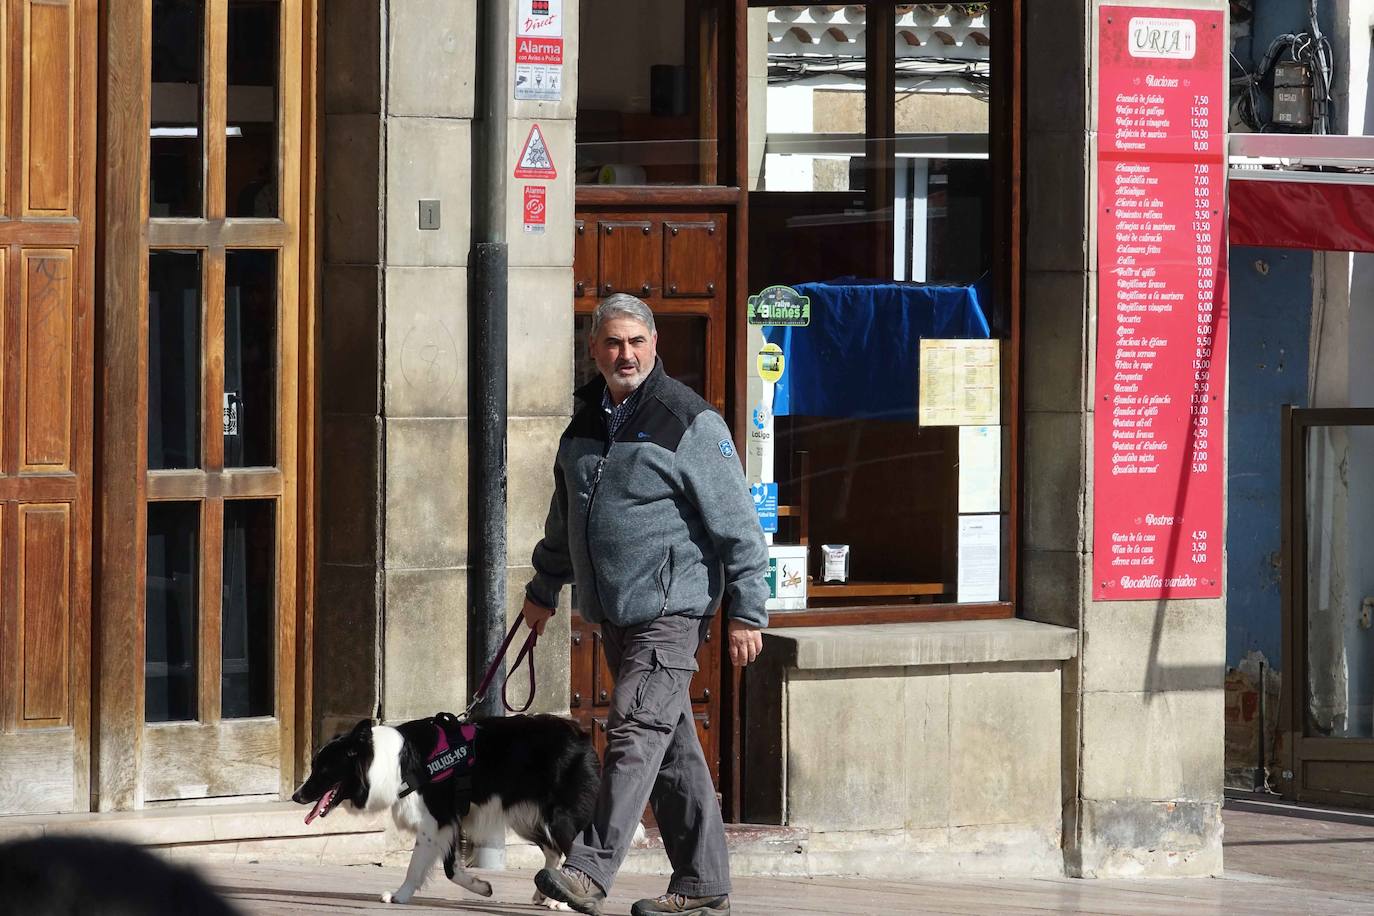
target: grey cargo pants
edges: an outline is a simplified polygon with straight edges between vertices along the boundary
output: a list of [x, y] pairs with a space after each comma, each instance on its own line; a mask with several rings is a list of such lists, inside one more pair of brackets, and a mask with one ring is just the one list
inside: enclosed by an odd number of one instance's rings
[[721, 814], [691, 712], [688, 684], [697, 668], [694, 656], [711, 620], [670, 615], [628, 627], [600, 624], [607, 662], [615, 682], [607, 730], [608, 745], [604, 757], [600, 790], [592, 822], [575, 842], [566, 863], [588, 875], [608, 893], [627, 852], [646, 802], [651, 803], [673, 871], [667, 891], [697, 898], [730, 893], [729, 863]]

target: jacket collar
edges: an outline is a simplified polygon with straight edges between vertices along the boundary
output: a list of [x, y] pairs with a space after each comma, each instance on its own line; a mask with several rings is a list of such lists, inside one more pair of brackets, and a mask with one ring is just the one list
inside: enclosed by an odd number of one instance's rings
[[[586, 405], [591, 405], [599, 408], [603, 393], [607, 387], [604, 377], [598, 372], [593, 378], [574, 391], [574, 397]], [[661, 355], [656, 358], [655, 365], [640, 387], [642, 393], [641, 402], [651, 396], [666, 376]]]

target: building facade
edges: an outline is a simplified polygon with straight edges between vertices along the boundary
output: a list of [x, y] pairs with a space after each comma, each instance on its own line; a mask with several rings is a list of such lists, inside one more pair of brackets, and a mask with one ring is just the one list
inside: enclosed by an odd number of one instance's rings
[[[467, 705], [476, 620], [474, 515], [474, 245], [504, 245], [506, 265], [505, 619], [515, 617], [552, 490], [552, 459], [587, 365], [583, 332], [599, 297], [630, 291], [656, 309], [664, 364], [726, 416], [768, 522], [778, 595], [764, 663], [744, 676], [729, 669], [718, 635], [703, 646], [692, 700], [727, 817], [806, 830], [804, 857], [745, 856], [751, 870], [1209, 875], [1220, 872], [1226, 606], [1220, 592], [1120, 601], [1099, 596], [1095, 434], [1099, 340], [1099, 66], [1110, 9], [1080, 1], [795, 6], [724, 0], [420, 0], [388, 5], [355, 0], [159, 0], [147, 6], [11, 0], [0, 67], [5, 255], [0, 628], [0, 813], [14, 817], [266, 804], [245, 842], [289, 839], [280, 810], [318, 742], [365, 716], [393, 722]], [[608, 679], [571, 593], [538, 646], [536, 709], [574, 715], [598, 736]], [[1227, 23], [1225, 3], [1119, 4], [1123, 16]], [[781, 285], [809, 295], [809, 325], [765, 320]]]

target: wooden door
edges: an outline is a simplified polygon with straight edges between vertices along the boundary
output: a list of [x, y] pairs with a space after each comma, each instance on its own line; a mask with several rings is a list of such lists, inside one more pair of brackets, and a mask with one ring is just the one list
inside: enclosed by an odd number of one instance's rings
[[1374, 675], [1368, 637], [1374, 603], [1360, 587], [1369, 577], [1366, 519], [1370, 516], [1371, 459], [1374, 455], [1374, 409], [1367, 408], [1283, 409], [1283, 547], [1282, 579], [1284, 643], [1280, 749], [1288, 766], [1278, 782], [1286, 796], [1297, 801], [1374, 809]]
[[148, 106], [145, 395], [136, 410], [145, 437], [142, 476], [145, 534], [137, 549], [144, 578], [141, 764], [138, 797], [145, 802], [224, 796], [278, 796], [292, 781], [296, 666], [298, 334], [299, 318], [302, 10], [298, 0], [156, 0], [151, 17]]
[[97, 13], [94, 0], [9, 0], [0, 4], [0, 313], [0, 815], [88, 810], [90, 802], [90, 588], [94, 234], [96, 54]]
[[[578, 212], [575, 230], [575, 362], [579, 384], [597, 372], [586, 351], [591, 314], [598, 300], [617, 292], [629, 293], [646, 301], [654, 312], [659, 335], [658, 352], [667, 372], [694, 389], [723, 414], [726, 394], [726, 335], [725, 316], [727, 215], [721, 212], [618, 209]], [[598, 631], [575, 614], [572, 621], [571, 712], [591, 732], [599, 753], [603, 751], [612, 683]], [[699, 670], [692, 680], [691, 695], [697, 729], [713, 778], [719, 786], [720, 758], [722, 653], [721, 622], [718, 614], [697, 655]]]

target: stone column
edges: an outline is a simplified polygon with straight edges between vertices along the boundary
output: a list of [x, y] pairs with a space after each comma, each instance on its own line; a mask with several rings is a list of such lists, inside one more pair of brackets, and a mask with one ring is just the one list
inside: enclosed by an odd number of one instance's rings
[[[1222, 734], [1225, 601], [1096, 602], [1092, 600], [1092, 402], [1097, 290], [1094, 156], [1096, 139], [1095, 58], [1097, 3], [1077, 0], [1026, 3], [1026, 218], [1023, 409], [1022, 613], [1029, 618], [1079, 629], [1080, 650], [1065, 671], [1063, 701], [1065, 855], [1068, 871], [1081, 876], [1217, 874], [1221, 868]], [[1199, 2], [1197, 8], [1220, 8], [1220, 2]]]
[[[468, 260], [472, 241], [474, 84], [478, 37], [476, 0], [416, 0], [388, 5], [369, 0], [338, 0], [322, 7], [324, 106], [322, 211], [324, 266], [320, 301], [322, 442], [321, 447], [319, 594], [316, 612], [315, 721], [317, 742], [365, 715], [392, 722], [465, 707], [469, 696], [466, 667], [468, 620]], [[561, 103], [512, 103], [505, 188], [507, 237], [510, 243], [509, 613], [518, 607], [552, 487], [552, 457], [571, 408], [573, 185], [577, 3], [565, 3], [565, 94]], [[565, 611], [540, 643], [538, 709], [568, 710], [568, 625]], [[555, 180], [523, 182], [510, 176], [532, 123], [538, 122], [559, 173]], [[548, 208], [543, 235], [523, 232], [523, 185], [545, 184]], [[516, 0], [500, 0], [509, 18], [506, 94], [513, 94]], [[421, 200], [439, 201], [439, 228], [420, 228]]]

